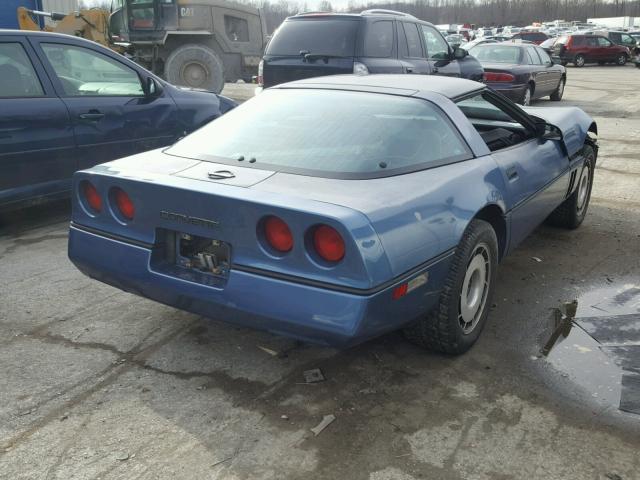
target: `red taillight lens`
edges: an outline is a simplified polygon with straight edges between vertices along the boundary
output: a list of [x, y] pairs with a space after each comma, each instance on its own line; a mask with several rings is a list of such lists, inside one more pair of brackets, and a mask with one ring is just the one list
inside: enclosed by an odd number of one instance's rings
[[327, 225], [320, 225], [315, 230], [313, 236], [313, 242], [316, 251], [321, 258], [329, 262], [338, 262], [345, 256], [345, 246], [343, 238], [335, 229]]
[[119, 188], [114, 188], [112, 195], [113, 195], [113, 200], [115, 203], [120, 214], [127, 220], [133, 220], [135, 213], [135, 207], [132, 201], [127, 193], [123, 190]]
[[506, 73], [484, 72], [484, 80], [488, 82], [513, 82], [515, 79], [514, 75]]
[[282, 252], [287, 252], [291, 250], [293, 246], [293, 237], [287, 224], [281, 219], [274, 216], [269, 216], [264, 222], [264, 235], [269, 245], [277, 251]]
[[88, 206], [96, 212], [100, 212], [102, 208], [102, 199], [95, 186], [88, 181], [83, 181], [81, 186], [84, 197]]

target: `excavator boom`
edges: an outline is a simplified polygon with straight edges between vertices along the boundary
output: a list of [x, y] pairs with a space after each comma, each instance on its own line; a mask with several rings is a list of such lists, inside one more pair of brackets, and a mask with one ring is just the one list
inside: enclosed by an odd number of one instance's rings
[[[21, 30], [40, 30], [73, 35], [94, 41], [104, 46], [111, 48], [108, 25], [109, 12], [101, 9], [92, 9], [82, 10], [68, 14], [45, 12], [34, 10], [30, 10], [24, 7], [19, 7], [17, 11], [18, 23]], [[34, 22], [34, 17], [48, 17], [57, 22], [54, 27], [46, 26], [42, 29], [35, 20]]]

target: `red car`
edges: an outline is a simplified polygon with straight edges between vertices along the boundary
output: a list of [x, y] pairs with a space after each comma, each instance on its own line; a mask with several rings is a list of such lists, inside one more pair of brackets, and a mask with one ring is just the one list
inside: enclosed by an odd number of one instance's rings
[[624, 66], [631, 56], [629, 49], [625, 46], [617, 45], [605, 37], [598, 35], [591, 35], [577, 34], [575, 35], [566, 35], [558, 38], [553, 47], [553, 55], [560, 58], [563, 66], [571, 62], [577, 67], [582, 67], [587, 63], [598, 63], [602, 65], [609, 62]]

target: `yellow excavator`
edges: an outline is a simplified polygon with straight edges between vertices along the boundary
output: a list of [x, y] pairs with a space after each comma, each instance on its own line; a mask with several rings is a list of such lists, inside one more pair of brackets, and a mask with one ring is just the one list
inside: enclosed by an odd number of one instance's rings
[[[72, 35], [94, 41], [106, 47], [111, 48], [119, 52], [121, 51], [119, 47], [112, 44], [109, 37], [109, 12], [101, 9], [87, 9], [67, 14], [31, 10], [20, 6], [17, 10], [17, 17], [20, 30], [43, 31], [47, 31]], [[47, 17], [57, 22], [54, 27], [46, 26], [42, 27], [35, 21], [34, 17]]]

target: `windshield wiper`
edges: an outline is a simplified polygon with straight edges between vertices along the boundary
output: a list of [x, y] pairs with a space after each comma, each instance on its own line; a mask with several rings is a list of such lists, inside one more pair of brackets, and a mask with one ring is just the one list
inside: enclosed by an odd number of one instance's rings
[[324, 54], [312, 54], [311, 52], [304, 50], [300, 50], [300, 54], [305, 61], [313, 61], [319, 59], [323, 59], [327, 61], [332, 58], [337, 59], [351, 58], [349, 57], [340, 55]]

